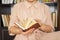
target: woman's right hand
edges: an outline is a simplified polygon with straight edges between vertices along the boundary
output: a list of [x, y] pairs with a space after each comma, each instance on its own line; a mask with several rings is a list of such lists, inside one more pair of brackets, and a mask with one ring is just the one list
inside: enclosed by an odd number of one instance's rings
[[20, 34], [24, 31], [21, 29], [16, 25], [13, 26], [12, 25], [10, 29], [9, 27], [9, 33], [18, 34]]

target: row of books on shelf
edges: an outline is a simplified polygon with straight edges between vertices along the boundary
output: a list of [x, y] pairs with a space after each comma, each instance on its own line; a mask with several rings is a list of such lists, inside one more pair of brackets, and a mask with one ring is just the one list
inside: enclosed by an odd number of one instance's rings
[[[2, 4], [8, 4], [19, 3], [23, 1], [26, 1], [24, 0], [2, 0]], [[45, 3], [56, 2], [58, 0], [38, 0], [41, 2]]]
[[[8, 26], [6, 27], [8, 27], [10, 19], [10, 15], [1, 15], [2, 17], [2, 19], [4, 27]], [[51, 15], [54, 26], [57, 27], [57, 12], [52, 12]]]
[[57, 0], [38, 0], [41, 2], [46, 3], [50, 3], [57, 2]]
[[2, 2], [1, 0], [2, 4], [12, 4], [13, 2], [13, 0], [2, 0]]

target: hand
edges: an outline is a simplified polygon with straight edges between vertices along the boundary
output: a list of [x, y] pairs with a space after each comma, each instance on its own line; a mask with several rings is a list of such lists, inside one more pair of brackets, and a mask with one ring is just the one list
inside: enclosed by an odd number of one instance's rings
[[27, 35], [32, 34], [35, 29], [33, 28], [27, 31], [22, 33], [23, 35]]
[[52, 27], [48, 25], [42, 24], [40, 28], [42, 31], [47, 32], [47, 33], [52, 31]]
[[23, 32], [20, 28], [19, 29], [17, 25], [12, 26], [10, 29], [9, 27], [9, 32], [15, 34], [21, 34]]

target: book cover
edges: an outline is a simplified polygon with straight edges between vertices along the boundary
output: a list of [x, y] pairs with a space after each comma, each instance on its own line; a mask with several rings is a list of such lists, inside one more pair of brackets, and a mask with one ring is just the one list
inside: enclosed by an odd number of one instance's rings
[[42, 0], [43, 3], [45, 3], [45, 0]]
[[2, 0], [2, 4], [12, 4], [13, 2], [13, 0]]
[[45, 0], [45, 2], [49, 2], [49, 0]]
[[2, 15], [2, 18], [4, 27], [8, 27], [10, 18], [9, 19], [9, 15]]
[[49, 2], [54, 2], [54, 0], [49, 0]]
[[56, 13], [54, 11], [52, 14], [52, 20], [55, 27], [56, 25]]
[[40, 0], [38, 1], [42, 3], [42, 0]]

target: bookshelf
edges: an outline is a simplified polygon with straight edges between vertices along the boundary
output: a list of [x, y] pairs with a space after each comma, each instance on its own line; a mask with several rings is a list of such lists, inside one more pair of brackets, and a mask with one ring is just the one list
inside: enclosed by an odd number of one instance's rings
[[49, 6], [57, 6], [57, 0], [38, 0], [42, 3], [44, 3], [48, 5]]
[[[11, 14], [11, 8], [16, 2], [16, 0], [11, 4], [2, 4], [2, 1], [1, 3], [2, 0], [0, 0], [0, 8], [2, 9], [0, 13], [2, 14], [0, 15], [7, 15], [7, 16]], [[15, 37], [10, 37], [8, 34], [8, 28], [5, 28], [8, 26], [1, 25], [2, 29], [3, 28], [1, 32], [0, 31], [1, 35], [1, 38], [3, 39], [0, 39], [1, 40], [13, 40], [14, 38]], [[56, 6], [57, 8], [57, 3], [55, 2], [56, 3], [52, 2], [45, 2], [45, 4], [47, 4], [49, 6]], [[5, 24], [4, 23], [2, 19], [2, 16], [1, 18], [1, 24]], [[58, 26], [58, 28], [59, 28], [59, 27]], [[3, 32], [3, 33], [2, 34], [2, 32]]]
[[[15, 2], [14, 0], [12, 4], [2, 4], [1, 2], [2, 9], [1, 13], [4, 15], [10, 15], [11, 13], [11, 7], [15, 4], [23, 1], [25, 0], [15, 0]], [[57, 5], [58, 7], [57, 2], [56, 0], [51, 1], [53, 0], [39, 0], [39, 1], [44, 3], [50, 7], [51, 8], [52, 6], [53, 10], [52, 12], [54, 16], [57, 15], [53, 13], [57, 13], [55, 12], [57, 9]], [[56, 18], [57, 18], [57, 17], [56, 16]], [[54, 18], [54, 20], [55, 20], [55, 19]], [[56, 23], [57, 25], [57, 22]], [[56, 26], [56, 25], [55, 24], [55, 26]]]
[[47, 2], [49, 3], [44, 3], [47, 4], [49, 6], [57, 6], [57, 2], [52, 3], [54, 2]]
[[[0, 20], [0, 28], [1, 26], [1, 19]], [[1, 18], [1, 14], [0, 17]]]
[[52, 2], [56, 2], [58, 0], [39, 0], [40, 2], [47, 3]]
[[57, 8], [58, 4], [57, 6], [57, 0], [39, 0], [40, 2], [45, 4], [49, 6], [50, 8], [52, 19], [54, 26], [55, 27], [57, 27]]

